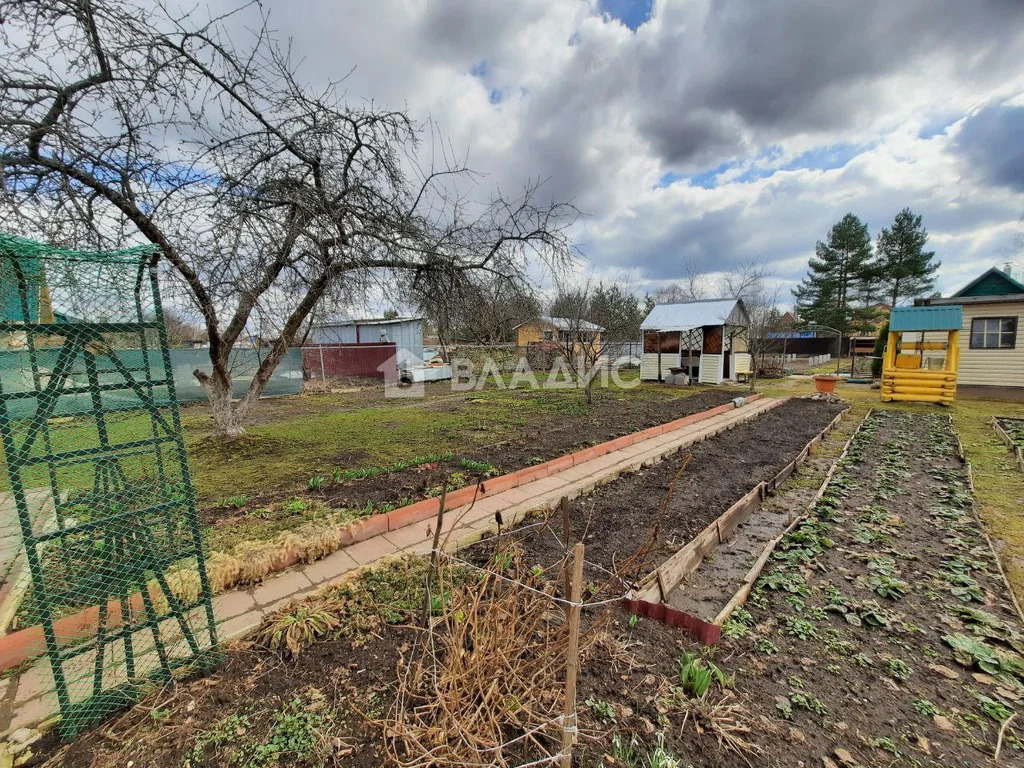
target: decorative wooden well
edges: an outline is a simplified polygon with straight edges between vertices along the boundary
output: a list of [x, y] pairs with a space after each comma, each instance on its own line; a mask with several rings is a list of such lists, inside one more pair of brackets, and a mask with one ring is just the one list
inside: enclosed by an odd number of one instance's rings
[[906, 401], [927, 402], [951, 405], [955, 397], [959, 362], [959, 336], [962, 325], [962, 308], [958, 306], [897, 307], [891, 312], [888, 339], [883, 358], [882, 401]]

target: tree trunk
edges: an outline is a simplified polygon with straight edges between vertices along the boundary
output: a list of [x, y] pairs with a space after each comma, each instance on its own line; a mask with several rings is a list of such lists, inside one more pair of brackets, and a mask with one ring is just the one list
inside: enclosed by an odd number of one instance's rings
[[207, 394], [214, 424], [214, 437], [228, 439], [234, 439], [241, 436], [245, 433], [242, 423], [243, 414], [233, 400], [233, 392], [231, 379], [216, 373], [212, 376], [196, 368], [193, 373]]

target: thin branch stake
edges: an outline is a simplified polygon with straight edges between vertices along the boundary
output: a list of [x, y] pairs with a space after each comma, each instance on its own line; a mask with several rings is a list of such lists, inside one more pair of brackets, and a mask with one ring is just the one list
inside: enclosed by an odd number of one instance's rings
[[583, 576], [584, 546], [583, 542], [578, 542], [573, 549], [573, 566], [571, 586], [571, 599], [572, 603], [569, 607], [569, 634], [566, 664], [566, 672], [565, 693], [563, 709], [563, 719], [561, 768], [571, 768], [572, 760], [572, 746], [575, 742], [578, 729], [578, 723], [576, 709], [576, 688], [579, 658], [579, 635]]
[[430, 589], [432, 577], [437, 573], [438, 565], [438, 550], [445, 509], [448, 477], [446, 476], [443, 481], [439, 501], [439, 505], [434, 530], [430, 564], [426, 577], [427, 581], [421, 622], [424, 627], [428, 626], [430, 614]]

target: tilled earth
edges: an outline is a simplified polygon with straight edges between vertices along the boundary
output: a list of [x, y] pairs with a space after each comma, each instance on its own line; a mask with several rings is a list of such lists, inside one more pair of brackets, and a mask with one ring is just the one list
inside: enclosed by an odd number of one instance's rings
[[[843, 406], [810, 399], [792, 399], [733, 429], [692, 446], [655, 465], [630, 473], [573, 501], [570, 512], [570, 541], [582, 540], [586, 547], [586, 578], [595, 584], [607, 579], [607, 571], [617, 570], [626, 579], [642, 577], [677, 551], [759, 482], [771, 479], [834, 419]], [[513, 529], [508, 537], [524, 548], [524, 562], [548, 567], [558, 562], [564, 555], [561, 519], [552, 519], [552, 527], [529, 527], [536, 521], [525, 520], [522, 533]], [[476, 564], [486, 560], [496, 545], [493, 539], [470, 548], [469, 555]], [[629, 556], [641, 551], [643, 555], [632, 560], [629, 573], [623, 573], [619, 567]], [[673, 481], [675, 486], [666, 506], [665, 501]]]
[[[734, 614], [721, 647], [703, 650], [679, 630], [611, 608], [613, 640], [599, 644], [585, 659], [579, 675], [580, 740], [574, 751], [574, 766], [651, 766], [650, 755], [658, 743], [682, 765], [850, 768], [881, 765], [944, 766], [1024, 765], [1021, 723], [1007, 719], [1020, 708], [1024, 689], [1024, 635], [990, 549], [973, 514], [967, 471], [958, 456], [947, 418], [883, 410], [868, 418], [814, 513], [785, 540], [763, 574], [746, 608]], [[364, 631], [310, 644], [296, 660], [285, 661], [265, 651], [239, 646], [213, 677], [182, 684], [79, 739], [63, 754], [53, 740], [37, 746], [32, 765], [53, 757], [50, 765], [91, 766], [237, 765], [239, 755], [259, 754], [296, 700], [313, 712], [329, 712], [320, 762], [301, 761], [285, 750], [275, 758], [278, 765], [384, 766], [384, 733], [376, 723], [394, 704], [395, 668], [417, 635], [403, 621], [415, 617], [419, 598], [406, 593], [422, 580], [422, 569], [409, 572], [402, 588], [380, 577], [368, 605], [388, 618]], [[723, 670], [702, 698], [684, 689], [678, 661], [687, 652]], [[540, 757], [522, 753], [510, 765]], [[389, 579], [401, 578], [401, 566], [394, 566]], [[1000, 758], [993, 761], [1002, 728]]]

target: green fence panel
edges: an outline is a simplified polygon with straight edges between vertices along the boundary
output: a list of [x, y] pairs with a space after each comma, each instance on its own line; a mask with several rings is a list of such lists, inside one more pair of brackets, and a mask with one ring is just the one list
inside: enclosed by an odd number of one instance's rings
[[61, 716], [60, 731], [67, 738], [175, 676], [212, 663], [216, 632], [202, 538], [184, 447], [153, 251], [146, 247], [106, 254], [65, 251], [0, 233], [0, 273], [5, 277], [4, 310], [0, 325], [0, 424], [3, 464], [0, 474], [0, 525], [16, 526], [21, 538], [20, 560], [30, 576], [30, 586], [15, 614], [13, 628], [41, 626]]

